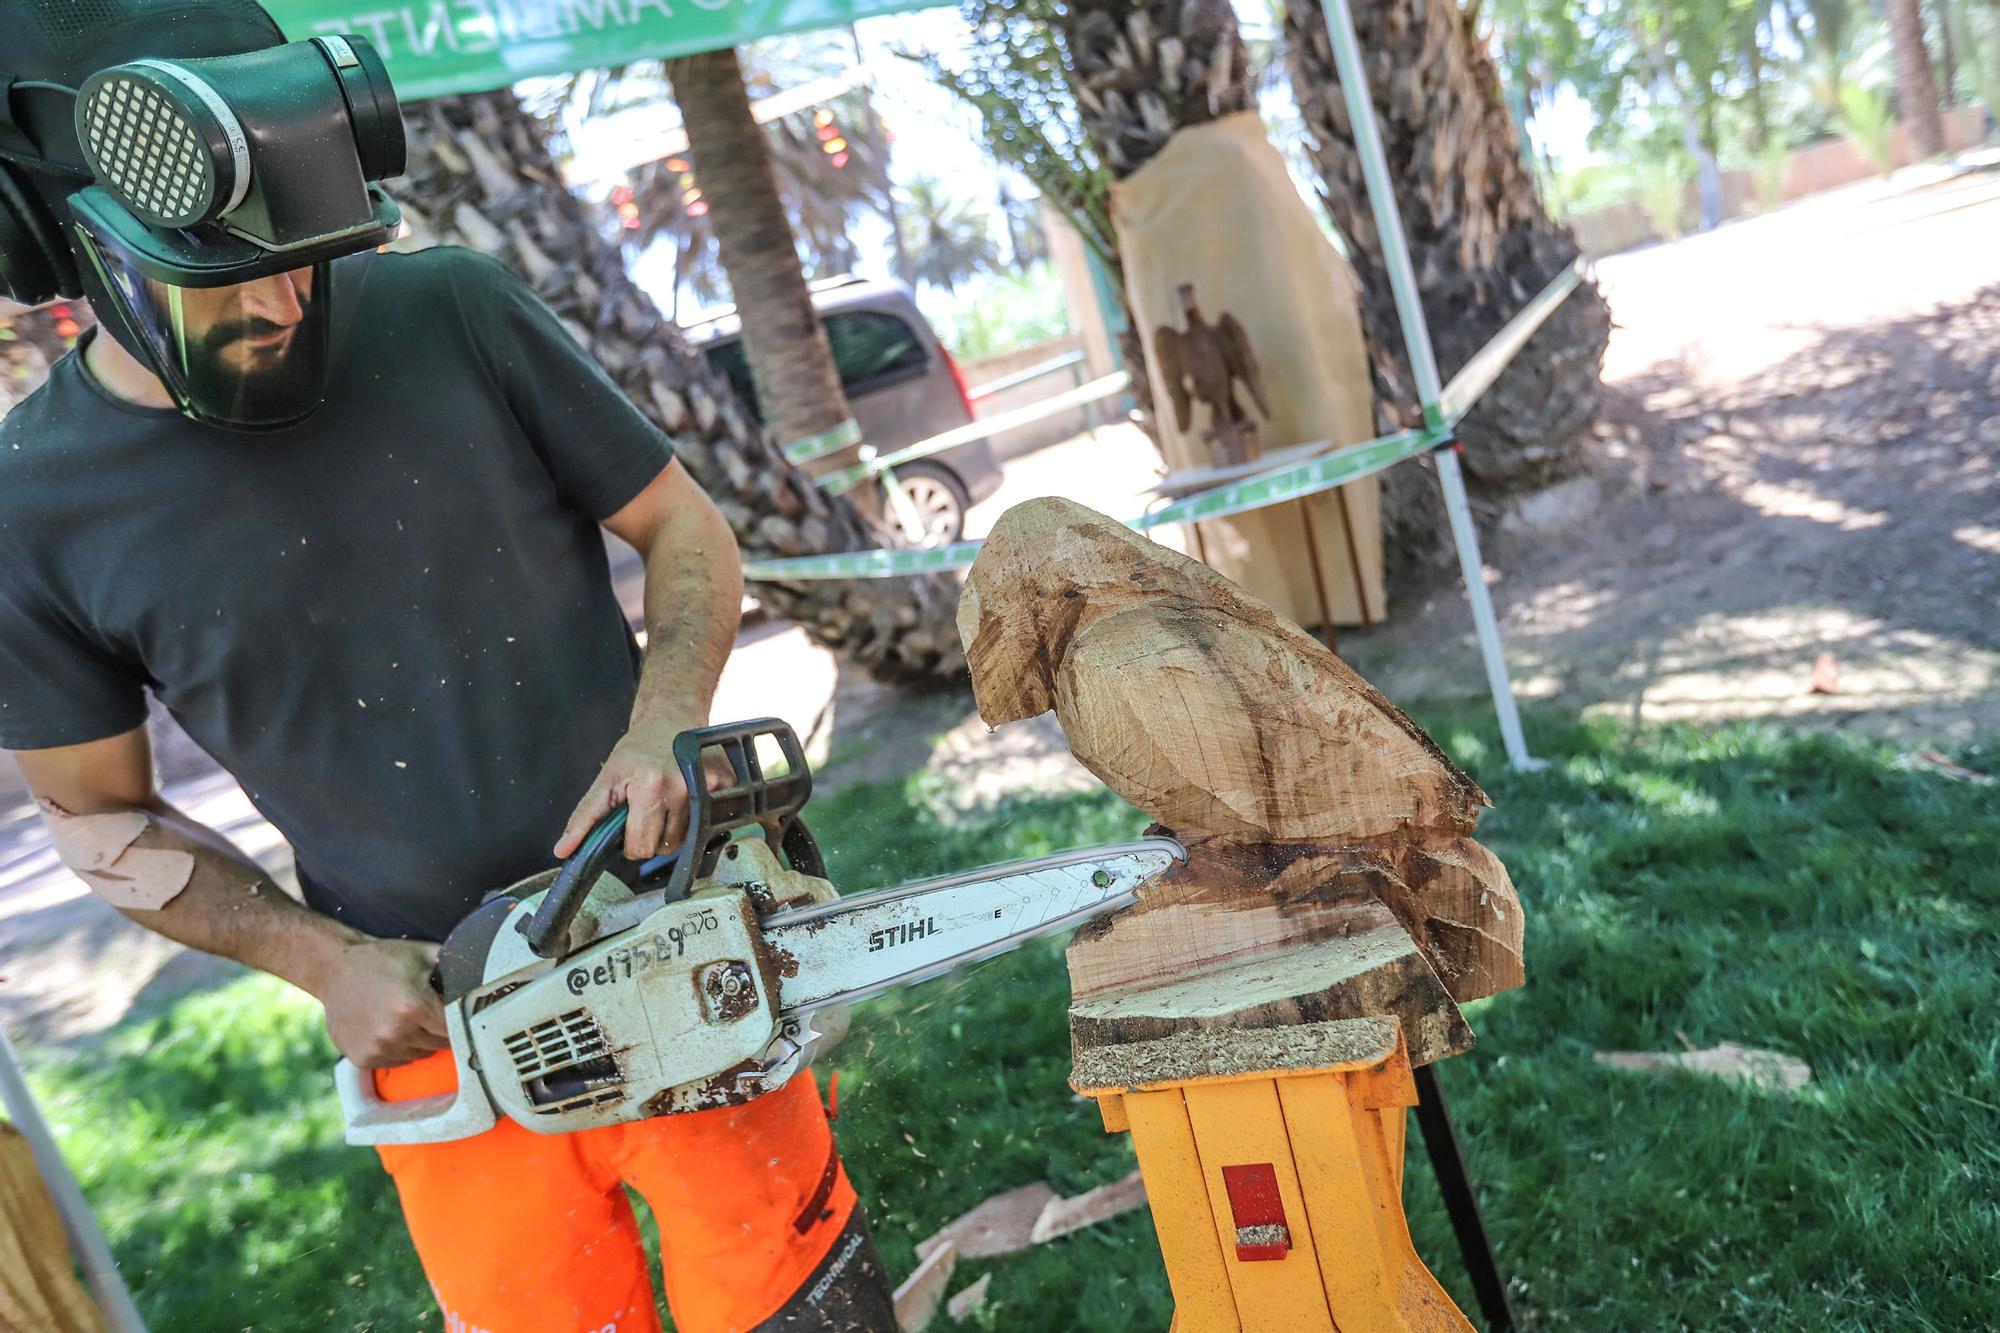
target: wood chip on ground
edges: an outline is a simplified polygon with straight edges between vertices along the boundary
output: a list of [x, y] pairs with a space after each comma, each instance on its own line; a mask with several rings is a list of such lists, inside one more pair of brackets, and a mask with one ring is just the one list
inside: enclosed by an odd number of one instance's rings
[[1073, 1197], [1055, 1199], [1049, 1202], [1037, 1218], [1031, 1232], [1032, 1243], [1041, 1244], [1144, 1206], [1147, 1198], [1140, 1171], [1136, 1168], [1126, 1176]]
[[895, 1291], [893, 1301], [898, 1328], [903, 1333], [917, 1333], [928, 1326], [937, 1313], [958, 1257], [956, 1247], [947, 1241], [926, 1255], [915, 1271]]
[[992, 1274], [988, 1272], [948, 1299], [946, 1306], [948, 1316], [955, 1322], [961, 1322], [983, 1306], [992, 1280]]
[[918, 1256], [928, 1258], [937, 1247], [949, 1241], [955, 1245], [961, 1259], [988, 1258], [1023, 1251], [1032, 1245], [1033, 1228], [1047, 1206], [1059, 1197], [1047, 1183], [1039, 1181], [990, 1197], [917, 1245]]
[[1993, 775], [1968, 768], [1953, 761], [1937, 751], [1921, 751], [1911, 755], [1910, 760], [1913, 765], [1936, 772], [1943, 776], [1973, 785], [1984, 786], [1992, 785], [1998, 780]]
[[1725, 1042], [1711, 1048], [1678, 1052], [1595, 1052], [1594, 1059], [1599, 1063], [1622, 1069], [1644, 1072], [1657, 1072], [1678, 1069], [1710, 1077], [1748, 1082], [1762, 1090], [1793, 1094], [1812, 1080], [1812, 1070], [1807, 1063], [1779, 1053]]

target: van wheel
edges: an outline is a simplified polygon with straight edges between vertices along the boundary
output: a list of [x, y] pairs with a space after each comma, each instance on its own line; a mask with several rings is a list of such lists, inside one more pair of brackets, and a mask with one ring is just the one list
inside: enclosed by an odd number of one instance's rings
[[[916, 510], [923, 532], [920, 545], [926, 549], [962, 541], [970, 500], [963, 483], [949, 469], [927, 462], [917, 462], [895, 470], [896, 478]], [[889, 518], [895, 519], [892, 506]]]

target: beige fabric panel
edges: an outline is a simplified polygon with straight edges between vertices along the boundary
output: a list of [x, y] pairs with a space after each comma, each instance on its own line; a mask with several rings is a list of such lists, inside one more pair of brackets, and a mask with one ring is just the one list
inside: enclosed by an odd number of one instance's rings
[[[1294, 186], [1257, 113], [1245, 112], [1177, 133], [1158, 157], [1112, 189], [1112, 208], [1131, 303], [1149, 349], [1160, 326], [1184, 327], [1178, 288], [1191, 283], [1204, 318], [1213, 323], [1228, 312], [1244, 326], [1261, 367], [1272, 416], [1256, 416], [1261, 453], [1322, 439], [1356, 444], [1374, 434], [1372, 391], [1354, 277], [1321, 230], [1316, 215]], [[1380, 619], [1385, 609], [1377, 479], [1371, 477], [1310, 499], [1203, 524], [1188, 550], [1301, 625], [1322, 623], [1322, 594], [1339, 625], [1363, 620], [1340, 498], [1344, 496], [1370, 619]], [[1202, 435], [1212, 424], [1208, 409], [1196, 404], [1189, 432], [1178, 431], [1159, 367], [1149, 363], [1163, 449], [1171, 471], [1217, 463]]]

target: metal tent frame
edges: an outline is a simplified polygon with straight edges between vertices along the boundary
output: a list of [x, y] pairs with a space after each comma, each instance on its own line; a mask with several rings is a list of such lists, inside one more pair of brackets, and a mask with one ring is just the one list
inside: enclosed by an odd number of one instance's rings
[[[1364, 71], [1348, 0], [1321, 0], [1372, 212], [1426, 426], [1436, 432], [1448, 431], [1444, 392]], [[1449, 443], [1431, 452], [1435, 462], [1489, 686], [1508, 758], [1517, 769], [1534, 770], [1546, 766], [1530, 754], [1524, 737], [1493, 605], [1484, 577], [1484, 565], [1457, 452]]]

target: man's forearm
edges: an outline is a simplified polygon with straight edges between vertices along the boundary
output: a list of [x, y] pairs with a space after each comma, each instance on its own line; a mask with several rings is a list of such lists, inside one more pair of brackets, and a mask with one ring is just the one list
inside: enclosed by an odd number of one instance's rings
[[605, 522], [606, 527], [641, 552], [645, 563], [646, 653], [628, 728], [576, 806], [553, 850], [557, 857], [572, 856], [592, 828], [622, 805], [627, 809], [624, 848], [626, 857], [641, 861], [668, 850], [679, 840], [687, 809], [687, 795], [673, 755], [673, 740], [681, 731], [707, 725], [714, 694], [740, 620], [743, 575], [735, 539], [721, 513], [677, 463], [670, 463], [641, 494]]
[[663, 519], [645, 555], [646, 656], [632, 714], [633, 729], [654, 724], [678, 729], [706, 724], [715, 689], [739, 626], [743, 588], [740, 557], [735, 539], [722, 516], [711, 504], [679, 506]]
[[151, 930], [190, 947], [229, 958], [281, 978], [317, 996], [323, 992], [335, 959], [341, 950], [368, 937], [291, 899], [258, 865], [220, 835], [160, 800], [143, 807], [151, 822], [133, 846], [181, 851], [193, 856], [193, 872], [181, 891], [156, 911], [121, 907], [122, 914]]

